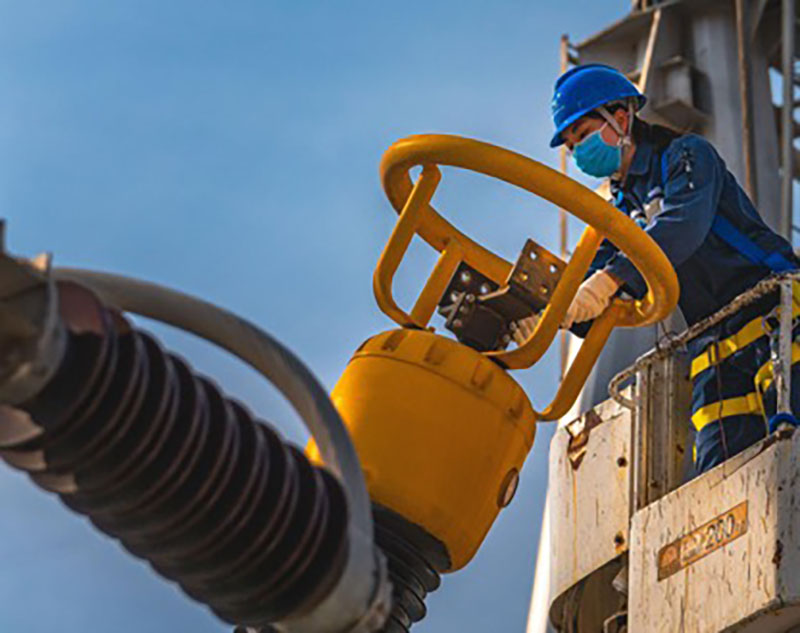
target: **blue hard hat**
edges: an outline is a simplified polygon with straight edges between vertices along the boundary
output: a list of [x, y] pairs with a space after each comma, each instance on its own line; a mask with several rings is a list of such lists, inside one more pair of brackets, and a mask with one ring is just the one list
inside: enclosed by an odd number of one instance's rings
[[574, 67], [560, 76], [556, 82], [551, 106], [553, 119], [556, 130], [549, 147], [557, 147], [565, 142], [561, 135], [564, 130], [578, 119], [607, 103], [628, 98], [635, 98], [637, 111], [644, 106], [646, 99], [631, 81], [615, 68], [604, 64], [587, 64]]

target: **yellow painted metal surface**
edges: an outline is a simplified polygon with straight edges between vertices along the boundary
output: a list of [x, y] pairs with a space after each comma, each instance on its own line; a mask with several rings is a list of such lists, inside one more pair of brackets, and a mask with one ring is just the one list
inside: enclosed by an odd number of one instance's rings
[[[451, 572], [462, 567], [472, 558], [507, 498], [509, 481], [517, 481], [509, 472], [520, 470], [535, 438], [535, 416], [524, 390], [498, 365], [480, 353], [453, 340], [423, 330], [403, 329], [388, 331], [369, 339], [354, 355], [332, 393], [332, 399], [348, 427], [361, 460], [371, 498], [428, 531], [446, 546], [452, 562]], [[318, 459], [315, 447], [311, 444], [308, 453]]]
[[[437, 165], [447, 165], [476, 171], [508, 182], [538, 195], [571, 212], [588, 224], [535, 330], [524, 344], [515, 349], [485, 353], [512, 370], [529, 367], [539, 360], [557, 335], [558, 328], [602, 240], [607, 238], [629, 256], [648, 283], [648, 294], [642, 301], [619, 301], [597, 322], [572, 367], [567, 373], [555, 400], [538, 417], [542, 419], [555, 419], [572, 405], [613, 326], [643, 326], [665, 318], [676, 305], [679, 292], [677, 278], [671, 265], [659, 247], [629, 218], [592, 191], [558, 172], [522, 155], [482, 142], [450, 135], [420, 135], [397, 141], [384, 155], [381, 165], [383, 188], [400, 217], [375, 269], [374, 286], [376, 300], [383, 311], [401, 326], [425, 328], [434, 311], [439, 290], [446, 287], [460, 262], [464, 261], [500, 285], [506, 284], [512, 265], [474, 241], [445, 220], [429, 203], [441, 178]], [[411, 313], [405, 313], [392, 298], [392, 280], [415, 232], [443, 254]], [[423, 165], [421, 177], [413, 184], [409, 174], [412, 167]]]
[[[392, 284], [393, 278], [410, 244], [413, 237], [420, 227], [424, 210], [428, 205], [441, 177], [437, 167], [425, 167], [418, 182], [409, 195], [400, 213], [400, 217], [380, 258], [373, 277], [373, 290], [379, 306], [388, 316], [403, 326], [415, 325], [413, 318], [398, 307], [392, 295]], [[423, 326], [427, 323], [417, 323], [416, 325]], [[440, 252], [446, 252], [446, 247]]]
[[[366, 341], [354, 355], [332, 393], [332, 399], [348, 427], [361, 461], [371, 499], [414, 523], [444, 544], [451, 560], [450, 572], [465, 566], [474, 555], [502, 507], [510, 500], [525, 458], [533, 444], [537, 419], [557, 419], [570, 408], [615, 325], [645, 325], [664, 318], [677, 303], [678, 285], [674, 271], [661, 250], [630, 219], [585, 187], [538, 163], [513, 152], [473, 140], [443, 135], [427, 135], [400, 140], [385, 153], [381, 167], [384, 189], [400, 217], [374, 271], [373, 288], [379, 308], [403, 328], [380, 334]], [[442, 176], [437, 165], [461, 167], [490, 175], [540, 195], [587, 222], [587, 226], [534, 331], [524, 344], [509, 351], [480, 352], [428, 330], [428, 323], [458, 266], [464, 261], [500, 285], [506, 284], [513, 266], [457, 230], [434, 210], [430, 203]], [[606, 237], [628, 254], [648, 282], [649, 294], [640, 302], [615, 300], [600, 318], [596, 319], [550, 406], [537, 414], [522, 389], [505, 370], [529, 367], [540, 359], [556, 336], [558, 328], [599, 247]], [[392, 281], [415, 234], [442, 253], [410, 313], [394, 301]], [[416, 183], [410, 182], [409, 169], [421, 165], [423, 169]], [[307, 452], [314, 460], [320, 458], [312, 441]]]

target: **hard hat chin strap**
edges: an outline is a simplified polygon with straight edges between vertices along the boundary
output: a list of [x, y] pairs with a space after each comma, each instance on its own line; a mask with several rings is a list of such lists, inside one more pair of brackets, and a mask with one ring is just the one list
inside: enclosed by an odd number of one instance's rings
[[597, 111], [606, 121], [618, 135], [620, 139], [618, 145], [624, 149], [632, 144], [632, 134], [633, 118], [635, 114], [635, 107], [631, 99], [627, 102], [628, 120], [628, 132], [624, 132], [618, 122], [605, 106], [600, 106]]
[[[628, 100], [626, 104], [628, 113], [628, 128], [627, 132], [623, 130], [618, 122], [609, 111], [606, 105], [601, 106], [596, 110], [606, 121], [618, 135], [619, 139], [617, 145], [620, 149], [620, 161], [623, 162], [625, 153], [632, 145], [632, 138], [633, 118], [635, 114], [635, 105], [632, 100]], [[612, 179], [621, 179], [622, 175], [620, 171], [612, 175]]]

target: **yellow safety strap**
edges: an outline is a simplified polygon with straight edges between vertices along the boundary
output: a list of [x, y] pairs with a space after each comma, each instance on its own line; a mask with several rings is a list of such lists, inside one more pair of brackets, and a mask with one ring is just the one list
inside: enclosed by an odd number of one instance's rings
[[742, 328], [734, 334], [727, 338], [712, 344], [692, 361], [690, 375], [692, 379], [710, 367], [715, 365], [765, 335], [762, 322], [762, 316], [758, 316], [749, 322]]
[[[757, 414], [766, 417], [763, 401], [764, 394], [773, 381], [773, 364], [771, 360], [763, 364], [756, 373], [754, 379], [755, 391], [742, 396], [728, 399], [701, 407], [692, 417], [692, 422], [698, 432], [707, 425], [724, 417], [736, 415]], [[800, 361], [800, 345], [796, 341], [792, 346], [792, 366]], [[696, 447], [693, 447], [693, 461], [696, 461]]]
[[706, 405], [698, 409], [692, 416], [692, 422], [697, 432], [699, 432], [707, 425], [723, 418], [736, 415], [761, 414], [763, 409], [760, 397], [758, 393], [754, 391], [742, 396], [734, 397]]
[[[731, 336], [711, 345], [692, 360], [690, 374], [692, 379], [710, 367], [715, 365], [767, 334], [763, 327], [763, 316], [757, 316]], [[796, 281], [793, 285], [793, 302], [792, 317], [800, 315], [800, 286]]]
[[[692, 422], [698, 432], [708, 424], [722, 418], [735, 415], [756, 414], [765, 415], [763, 403], [763, 395], [772, 383], [773, 379], [773, 373], [772, 360], [763, 364], [756, 373], [754, 379], [754, 384], [756, 391], [743, 395], [708, 404], [697, 410], [692, 416]], [[792, 351], [792, 366], [800, 361], [800, 344], [793, 342]]]
[[[762, 397], [773, 381], [773, 364], [771, 360], [763, 364], [756, 373], [754, 378], [754, 382], [756, 389]], [[796, 341], [792, 345], [792, 365], [800, 361], [800, 345]]]

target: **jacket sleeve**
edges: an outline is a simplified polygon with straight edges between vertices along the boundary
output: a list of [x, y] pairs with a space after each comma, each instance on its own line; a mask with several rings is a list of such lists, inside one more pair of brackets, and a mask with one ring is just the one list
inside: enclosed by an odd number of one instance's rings
[[[612, 243], [608, 240], [604, 238], [594, 257], [584, 278], [585, 280], [597, 271], [605, 269], [619, 254], [619, 249]], [[581, 338], [585, 337], [594, 320], [584, 322], [575, 323], [570, 327], [570, 331]], [[622, 214], [627, 212], [620, 206], [619, 199], [615, 204]], [[629, 291], [628, 287], [623, 289]]]
[[[674, 140], [665, 152], [664, 196], [661, 210], [645, 231], [658, 244], [674, 267], [678, 267], [696, 252], [705, 240], [711, 228], [720, 198], [725, 174], [724, 164], [712, 146], [706, 140], [692, 134]], [[621, 252], [609, 262], [606, 270], [623, 281], [635, 296], [644, 296], [647, 284], [629, 259]]]
[[604, 239], [601, 244], [590, 265], [586, 275], [586, 279], [593, 273], [603, 269], [616, 257], [619, 252], [616, 246], [614, 246], [609, 240]]
[[[596, 272], [603, 269], [619, 254], [619, 250], [607, 239], [602, 241], [600, 246], [592, 261], [585, 277], [586, 279]], [[583, 322], [575, 323], [569, 328], [571, 332], [581, 338], [585, 337], [594, 320]]]

